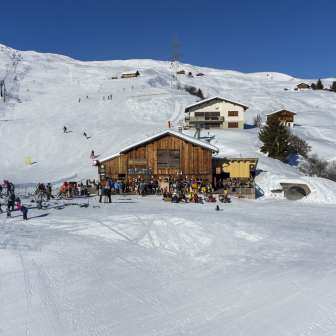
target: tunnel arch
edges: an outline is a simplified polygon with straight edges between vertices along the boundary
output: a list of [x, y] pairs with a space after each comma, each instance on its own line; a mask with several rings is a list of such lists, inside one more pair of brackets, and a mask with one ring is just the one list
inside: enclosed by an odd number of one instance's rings
[[299, 200], [305, 197], [311, 193], [310, 189], [307, 184], [287, 183], [281, 183], [284, 193], [284, 197], [289, 200]]

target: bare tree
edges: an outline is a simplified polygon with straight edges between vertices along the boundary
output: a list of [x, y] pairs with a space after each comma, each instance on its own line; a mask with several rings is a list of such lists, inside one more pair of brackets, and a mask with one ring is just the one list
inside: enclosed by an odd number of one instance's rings
[[253, 122], [254, 126], [260, 128], [261, 128], [262, 124], [262, 118], [260, 114], [256, 114], [258, 115], [254, 117]]

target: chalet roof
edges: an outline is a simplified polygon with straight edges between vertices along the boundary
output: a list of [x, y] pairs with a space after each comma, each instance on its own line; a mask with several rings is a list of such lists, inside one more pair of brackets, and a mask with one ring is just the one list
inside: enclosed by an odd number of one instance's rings
[[171, 135], [190, 143], [194, 144], [212, 151], [213, 152], [219, 152], [218, 148], [214, 146], [209, 143], [195, 138], [186, 134], [172, 130], [173, 129], [169, 129], [162, 131], [152, 136], [146, 138], [140, 141], [126, 147], [121, 150], [120, 152], [108, 157], [104, 158], [98, 161], [103, 162], [112, 159], [119, 156], [121, 154], [123, 154], [137, 147], [144, 145], [162, 137], [167, 135]]
[[297, 88], [299, 86], [305, 86], [310, 87], [310, 84], [303, 82], [301, 82], [297, 84]]
[[265, 115], [267, 116], [272, 115], [285, 111], [291, 114], [296, 115], [296, 113], [294, 112], [292, 112], [288, 110], [285, 109], [281, 109], [267, 114]]
[[227, 159], [229, 161], [240, 161], [254, 161], [258, 162], [259, 160], [258, 158], [254, 157], [242, 157], [232, 156], [220, 155], [222, 156], [217, 156], [213, 158], [216, 160], [220, 160]]
[[135, 75], [140, 72], [137, 70], [134, 71], [130, 71], [121, 73], [121, 75]]
[[116, 153], [114, 154], [109, 156], [98, 160], [97, 161], [101, 162], [105, 162], [105, 161], [113, 159], [121, 155], [119, 154], [121, 153]]
[[234, 104], [235, 105], [237, 105], [243, 107], [245, 110], [248, 109], [248, 106], [245, 105], [238, 102], [235, 102], [231, 100], [222, 97], [216, 96], [208, 98], [207, 98], [193, 104], [189, 105], [185, 108], [185, 112], [187, 112], [192, 108], [205, 103], [209, 102], [213, 100], [219, 100]]

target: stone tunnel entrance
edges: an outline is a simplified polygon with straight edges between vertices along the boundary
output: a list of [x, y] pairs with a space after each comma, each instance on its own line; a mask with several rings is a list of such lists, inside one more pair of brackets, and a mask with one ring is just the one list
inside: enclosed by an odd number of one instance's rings
[[310, 194], [311, 192], [310, 188], [306, 184], [292, 183], [280, 183], [283, 189], [284, 195], [285, 198], [289, 200], [298, 200], [303, 198]]

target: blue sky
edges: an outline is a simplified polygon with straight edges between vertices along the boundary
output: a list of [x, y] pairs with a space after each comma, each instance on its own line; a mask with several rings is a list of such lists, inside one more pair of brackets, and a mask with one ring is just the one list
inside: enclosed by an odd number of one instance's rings
[[64, 54], [82, 60], [99, 60], [137, 58], [170, 59], [172, 40], [179, 40], [183, 62], [199, 65], [250, 72], [261, 71], [278, 71], [305, 78], [328, 77], [336, 77], [334, 22], [336, 10], [336, 0], [210, 0], [172, 0], [168, 1], [148, 0], [17, 0], [0, 2], [0, 43], [21, 50], [31, 50]]

